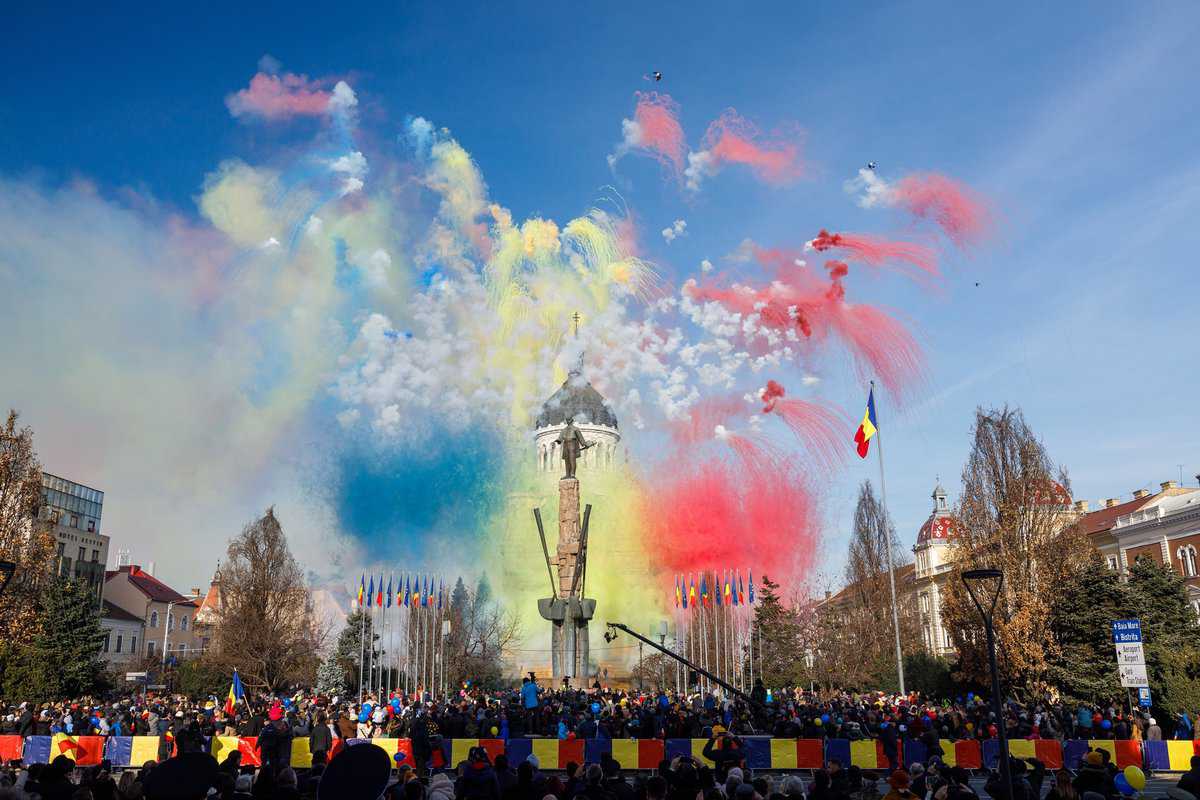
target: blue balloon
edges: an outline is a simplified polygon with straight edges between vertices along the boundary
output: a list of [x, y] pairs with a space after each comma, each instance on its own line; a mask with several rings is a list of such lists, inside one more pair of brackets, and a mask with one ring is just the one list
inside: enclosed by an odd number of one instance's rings
[[1101, 721], [1101, 729], [1107, 730], [1111, 728], [1112, 724], [1110, 720], [1106, 719]]
[[822, 714], [820, 718], [823, 723], [829, 723], [831, 718], [829, 714], [825, 713], [826, 714]]
[[594, 701], [591, 705], [591, 711], [594, 713], [599, 713], [601, 709], [600, 703]]
[[974, 693], [972, 692], [968, 692], [967, 697], [968, 701], [973, 700], [974, 698]]
[[1121, 794], [1125, 796], [1131, 796], [1136, 792], [1122, 773], [1118, 773], [1114, 780], [1114, 785]]

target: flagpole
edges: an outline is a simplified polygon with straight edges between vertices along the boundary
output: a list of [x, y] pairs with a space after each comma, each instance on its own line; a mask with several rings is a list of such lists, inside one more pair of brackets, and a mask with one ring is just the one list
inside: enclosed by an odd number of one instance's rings
[[360, 650], [358, 702], [361, 704], [363, 697], [365, 654], [365, 612], [361, 603], [358, 603], [358, 610], [360, 614]]
[[[906, 694], [898, 616], [898, 611], [895, 580], [895, 570], [892, 550], [893, 546], [891, 535], [890, 519], [887, 512], [886, 489], [882, 451], [882, 436], [880, 427], [877, 423], [878, 417], [876, 413], [876, 429], [874, 438], [878, 439], [877, 451], [880, 475], [880, 491], [886, 547], [893, 620], [895, 650], [899, 690], [902, 695]], [[870, 381], [871, 393], [869, 397], [873, 398], [874, 381]]]

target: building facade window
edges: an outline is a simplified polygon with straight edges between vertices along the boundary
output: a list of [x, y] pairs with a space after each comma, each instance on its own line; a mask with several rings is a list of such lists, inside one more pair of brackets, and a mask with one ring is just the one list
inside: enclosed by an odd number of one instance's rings
[[118, 654], [122, 652], [123, 636], [122, 634], [118, 633], [116, 637], [115, 650]]
[[188, 626], [188, 617], [185, 615], [180, 618], [180, 630], [186, 631]]
[[70, 527], [78, 529], [79, 525], [79, 519], [77, 515], [73, 514], [70, 517]]
[[1107, 559], [1107, 563], [1108, 569], [1112, 570], [1116, 570], [1118, 567], [1118, 558], [1115, 556], [1109, 556]]
[[95, 520], [88, 520], [87, 531], [94, 533], [95, 531]]
[[92, 556], [91, 561], [98, 564], [100, 555], [100, 550], [96, 549], [92, 549]]
[[147, 641], [147, 654], [151, 657], [155, 655], [156, 651], [156, 641]]
[[1197, 551], [1194, 545], [1187, 545], [1178, 549], [1176, 554], [1180, 562], [1181, 570], [1184, 577], [1195, 577], [1197, 574]]
[[167, 615], [166, 626], [167, 630], [170, 631], [174, 629], [174, 618], [172, 612], [168, 611]]
[[129, 652], [135, 654], [138, 652], [137, 647], [137, 637], [132, 635], [130, 645]]
[[150, 617], [150, 621], [149, 626], [152, 628], [157, 628], [159, 619], [158, 612], [156, 611], [152, 611]]
[[103, 646], [102, 650], [104, 653], [108, 653], [110, 648], [110, 632], [106, 631], [103, 642]]
[[78, 548], [78, 554], [77, 563], [86, 561], [86, 548], [82, 546]]

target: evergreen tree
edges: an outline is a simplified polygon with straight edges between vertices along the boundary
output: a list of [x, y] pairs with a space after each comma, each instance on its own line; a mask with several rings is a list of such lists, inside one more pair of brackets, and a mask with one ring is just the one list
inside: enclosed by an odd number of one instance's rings
[[1200, 638], [1197, 634], [1195, 615], [1188, 602], [1186, 585], [1182, 577], [1170, 566], [1161, 564], [1149, 558], [1142, 558], [1130, 567], [1128, 585], [1133, 611], [1130, 615], [1140, 619], [1148, 673], [1156, 705], [1175, 714], [1183, 710], [1195, 711], [1200, 705]]
[[756, 598], [752, 634], [754, 638], [754, 656], [756, 668], [761, 664], [761, 677], [766, 687], [777, 688], [805, 683], [806, 660], [801, 651], [800, 631], [796, 613], [782, 602], [778, 592], [779, 586], [765, 574]]
[[373, 629], [370, 615], [361, 610], [356, 610], [349, 615], [333, 651], [318, 669], [317, 680], [317, 689], [319, 693], [329, 696], [337, 695], [342, 696], [353, 695], [357, 692], [359, 680], [359, 669], [363, 654], [363, 640], [374, 643], [378, 636]]
[[75, 697], [93, 691], [104, 667], [100, 655], [104, 639], [93, 590], [84, 582], [64, 580], [52, 585], [44, 596], [39, 635], [35, 639], [33, 648], [45, 667], [42, 671], [42, 696], [49, 698]]
[[1111, 621], [1126, 618], [1131, 614], [1130, 591], [1116, 572], [1107, 568], [1097, 552], [1081, 568], [1072, 572], [1053, 592], [1050, 616], [1050, 629], [1058, 648], [1048, 660], [1046, 678], [1066, 697], [1091, 703], [1099, 703], [1124, 699], [1126, 692], [1120, 685], [1111, 632]]

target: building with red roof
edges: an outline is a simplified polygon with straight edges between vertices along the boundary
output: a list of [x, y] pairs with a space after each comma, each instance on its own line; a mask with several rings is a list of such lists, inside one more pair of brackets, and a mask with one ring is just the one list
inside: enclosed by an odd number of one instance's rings
[[194, 616], [199, 607], [197, 603], [164, 583], [138, 565], [121, 565], [115, 570], [106, 572], [104, 598], [115, 606], [141, 619], [144, 625], [144, 656], [165, 658], [185, 658], [197, 655], [203, 650], [201, 639], [196, 632]]

